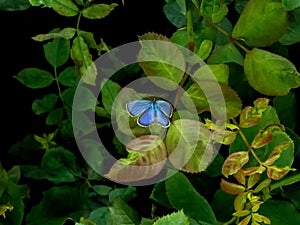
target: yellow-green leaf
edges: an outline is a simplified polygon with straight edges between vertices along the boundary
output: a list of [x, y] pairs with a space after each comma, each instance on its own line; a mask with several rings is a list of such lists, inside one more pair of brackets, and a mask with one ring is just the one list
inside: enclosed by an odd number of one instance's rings
[[[175, 44], [171, 43], [169, 39], [161, 35], [153, 33], [148, 33], [138, 37], [142, 46], [138, 56], [139, 63], [145, 73], [153, 83], [162, 88], [168, 90], [173, 90], [177, 89], [178, 85], [182, 79], [184, 74], [185, 63], [186, 63], [184, 57], [182, 53]], [[159, 77], [166, 78], [166, 81], [170, 82], [162, 82], [160, 78], [158, 81], [155, 77]]]
[[[251, 219], [251, 215], [249, 215], [243, 219], [238, 225], [245, 225], [249, 224], [249, 223]], [[254, 225], [253, 223], [252, 225]]]
[[264, 163], [264, 165], [269, 165], [273, 164], [276, 160], [280, 158], [282, 151], [287, 149], [291, 144], [293, 142], [289, 141], [285, 141], [287, 142], [284, 142], [275, 147], [271, 154], [270, 154], [268, 158]]
[[97, 69], [94, 63], [93, 62], [91, 54], [90, 55], [88, 46], [84, 40], [81, 36], [79, 36], [74, 39], [73, 44], [71, 48], [71, 57], [75, 63], [75, 64], [81, 75], [84, 82], [91, 85], [95, 85], [95, 82], [97, 74]]
[[249, 153], [246, 151], [241, 151], [233, 153], [227, 157], [222, 167], [222, 172], [225, 177], [227, 177], [230, 175], [234, 174], [239, 170], [243, 167], [242, 166], [246, 164], [249, 160]]
[[203, 66], [202, 66], [193, 74], [193, 78], [201, 83], [204, 80], [211, 80], [213, 79], [221, 83], [228, 85], [229, 75], [229, 66], [225, 64], [208, 64]]
[[75, 28], [73, 28], [67, 27], [69, 28], [65, 28], [57, 32], [52, 32], [45, 34], [40, 34], [33, 37], [32, 38], [33, 40], [42, 42], [43, 41], [48, 40], [54, 38], [59, 38], [70, 39], [74, 36], [76, 31]]
[[259, 123], [262, 117], [262, 113], [267, 109], [269, 101], [269, 99], [265, 98], [259, 98], [254, 101], [254, 107], [250, 106], [245, 107], [242, 111], [240, 117], [240, 122], [239, 126], [243, 128], [247, 128], [255, 125]]
[[287, 166], [280, 168], [274, 165], [272, 166], [268, 166], [267, 169], [267, 173], [268, 177], [275, 180], [279, 180], [283, 177], [291, 170], [294, 170], [288, 166]]
[[246, 190], [244, 186], [229, 182], [223, 179], [222, 178], [221, 185], [221, 189], [226, 192], [230, 194], [240, 194], [244, 192]]
[[173, 122], [169, 128], [166, 139], [166, 144], [170, 162], [172, 163], [174, 167], [184, 171], [193, 173], [200, 172], [206, 169], [216, 154], [214, 149], [210, 140], [210, 132], [206, 126], [198, 121], [194, 120], [185, 119], [181, 119]]
[[245, 41], [249, 46], [256, 47], [264, 47], [269, 46], [273, 44], [279, 40], [282, 35], [286, 32], [288, 25], [288, 18], [287, 13], [283, 7], [280, 1], [268, 0], [249, 0], [243, 11], [240, 16], [238, 21], [235, 26], [232, 34], [234, 38], [241, 39]]
[[[192, 84], [186, 92], [186, 93], [193, 101], [199, 114], [205, 111], [210, 111], [215, 118], [224, 118], [223, 112], [227, 114], [227, 118], [233, 118], [239, 115], [242, 107], [241, 100], [233, 89], [226, 85], [221, 83], [218, 84], [217, 82], [208, 80], [203, 80], [200, 87], [197, 83]], [[189, 101], [183, 100], [188, 96], [182, 96], [182, 101], [186, 108], [191, 107], [185, 104]], [[217, 84], [220, 88], [215, 88]]]
[[40, 6], [42, 5], [47, 7], [52, 8], [59, 14], [65, 16], [74, 16], [78, 14], [79, 10], [75, 4], [70, 0], [48, 0], [29, 0], [30, 3], [34, 6]]
[[234, 202], [234, 208], [236, 211], [240, 211], [243, 210], [247, 201], [247, 198], [248, 192], [244, 192], [239, 194], [235, 197]]
[[277, 96], [284, 95], [288, 94], [291, 88], [296, 88], [300, 86], [300, 75], [297, 71], [295, 66], [287, 59], [279, 55], [270, 52], [265, 50], [255, 48], [248, 52], [247, 52], [244, 63], [244, 71], [249, 83], [254, 89], [263, 94], [273, 96]]
[[99, 4], [91, 5], [90, 7], [86, 8], [82, 11], [82, 15], [87, 18], [90, 19], [101, 19], [105, 17], [110, 14], [113, 9], [119, 4], [113, 3], [109, 5], [107, 4]]

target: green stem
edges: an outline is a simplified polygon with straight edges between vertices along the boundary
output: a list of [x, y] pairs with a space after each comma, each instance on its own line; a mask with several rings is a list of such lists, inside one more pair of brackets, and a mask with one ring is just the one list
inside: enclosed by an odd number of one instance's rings
[[[264, 165], [263, 164], [256, 154], [251, 146], [248, 141], [241, 129], [239, 127], [239, 131], [238, 131], [242, 139], [246, 145], [248, 149], [248, 152], [252, 152], [251, 153], [260, 165]], [[233, 120], [234, 124], [238, 126], [238, 124], [234, 118]]]
[[[55, 80], [58, 91], [58, 95], [61, 100], [62, 103], [64, 108], [66, 111], [67, 113], [67, 106], [65, 105], [65, 101], [64, 101], [61, 88], [59, 83], [58, 78], [57, 68], [55, 66], [54, 68], [54, 72]], [[69, 115], [68, 116], [69, 118]]]
[[[188, 43], [188, 49], [193, 52], [194, 52], [195, 48], [194, 50], [195, 45], [194, 38], [193, 22], [192, 13], [192, 9], [193, 5], [191, 0], [186, 0], [187, 12], [186, 18], [187, 22]], [[177, 90], [173, 106], [176, 108], [176, 106], [182, 93], [180, 87], [183, 87], [184, 83], [185, 83], [189, 76], [187, 73], [185, 73], [180, 83], [179, 82], [179, 87]]]
[[79, 28], [81, 17], [82, 16], [81, 11], [78, 16], [76, 27], [76, 29], [77, 33], [80, 29]]
[[210, 24], [212, 24], [215, 28], [228, 37], [231, 41], [232, 42], [243, 50], [247, 53], [251, 52], [250, 51], [250, 50], [245, 47], [234, 38], [230, 35], [232, 34], [230, 34], [223, 29], [223, 28], [216, 24], [211, 22]]
[[187, 0], [186, 2], [187, 8], [187, 25], [188, 41], [188, 49], [193, 52], [194, 52], [195, 43], [194, 40], [194, 33], [193, 26], [192, 9], [193, 5], [191, 0]]
[[222, 225], [228, 225], [233, 224], [236, 220], [238, 218], [234, 217], [229, 220], [229, 221], [222, 223]]
[[270, 185], [270, 191], [271, 191], [284, 186], [287, 186], [300, 181], [300, 172], [298, 173], [297, 173], [291, 176], [284, 178], [281, 180], [277, 182]]

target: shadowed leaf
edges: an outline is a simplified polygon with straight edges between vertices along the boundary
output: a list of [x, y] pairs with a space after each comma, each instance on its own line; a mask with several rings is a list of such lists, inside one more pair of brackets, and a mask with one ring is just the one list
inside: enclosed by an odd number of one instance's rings
[[110, 179], [120, 182], [129, 182], [152, 178], [160, 172], [166, 163], [167, 153], [165, 146], [162, 140], [158, 136], [152, 135], [145, 135], [132, 140], [125, 146], [129, 154], [127, 158], [123, 158], [117, 161], [112, 167], [109, 172], [106, 176]]

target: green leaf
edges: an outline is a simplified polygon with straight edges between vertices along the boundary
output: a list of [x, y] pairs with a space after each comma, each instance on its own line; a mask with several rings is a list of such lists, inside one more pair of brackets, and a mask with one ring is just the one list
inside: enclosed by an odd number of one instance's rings
[[79, 33], [78, 31], [79, 36], [83, 37], [86, 42], [90, 48], [91, 48], [95, 49], [99, 51], [99, 49], [97, 44], [94, 38], [94, 34], [92, 32], [88, 32], [80, 30]]
[[284, 7], [287, 11], [296, 9], [296, 8], [300, 7], [300, 0], [292, 0], [294, 1], [286, 0], [281, 0], [282, 3]]
[[45, 34], [40, 34], [33, 37], [32, 38], [33, 40], [41, 42], [47, 40], [54, 38], [59, 38], [70, 39], [74, 36], [76, 32], [75, 28], [68, 27], [56, 32], [52, 32]]
[[68, 67], [61, 72], [58, 77], [58, 81], [63, 85], [65, 86], [72, 87], [77, 86], [78, 83], [80, 79], [79, 76], [78, 72], [75, 67], [71, 66], [73, 67]]
[[111, 207], [109, 207], [110, 213], [111, 211], [112, 225], [126, 224], [131, 225], [139, 225], [138, 220], [136, 212], [120, 198], [117, 198], [113, 203]]
[[172, 213], [172, 214], [164, 216], [158, 219], [153, 225], [188, 225], [190, 224], [187, 217], [183, 212], [182, 209], [181, 211]]
[[153, 225], [153, 221], [150, 219], [146, 218], [142, 218], [141, 221], [140, 225]]
[[57, 125], [61, 123], [63, 119], [64, 115], [64, 109], [62, 108], [59, 108], [55, 109], [49, 113], [46, 119], [46, 124], [49, 125]]
[[264, 47], [269, 46], [273, 44], [279, 40], [282, 35], [286, 32], [288, 25], [288, 18], [287, 14], [280, 1], [266, 0], [250, 0], [247, 4], [239, 18], [233, 30], [232, 36], [235, 38], [244, 40], [247, 45], [254, 47]]
[[194, 120], [184, 119], [180, 119], [173, 122], [169, 128], [166, 139], [166, 143], [170, 162], [171, 162], [174, 167], [187, 172], [192, 172], [192, 173], [204, 171], [208, 166], [211, 162], [216, 154], [210, 141], [210, 136], [211, 134], [209, 130], [204, 124]]
[[300, 190], [298, 186], [299, 184], [295, 183], [297, 184], [290, 185], [285, 187], [281, 187], [283, 188], [282, 193], [283, 196], [290, 199], [295, 206], [299, 211], [300, 207]]
[[[21, 171], [20, 166], [16, 165], [14, 166], [8, 171], [7, 170], [7, 174], [8, 180], [9, 180], [16, 184], [18, 183], [21, 177]], [[0, 196], [1, 198], [1, 193]]]
[[113, 190], [109, 193], [109, 201], [112, 203], [116, 199], [120, 197], [120, 198], [126, 202], [127, 202], [136, 197], [137, 196], [136, 191], [136, 187], [132, 186], [128, 186], [127, 188], [117, 188]]
[[212, 200], [211, 206], [219, 222], [220, 221], [224, 221], [224, 222], [229, 220], [232, 218], [232, 214], [234, 211], [233, 203], [234, 203], [235, 196], [227, 193], [225, 192], [221, 189], [220, 189], [215, 192], [215, 193]]
[[156, 184], [155, 185], [151, 193], [150, 198], [164, 206], [168, 208], [172, 208], [172, 207], [169, 201], [168, 197], [166, 193], [166, 189], [165, 182], [163, 181]]
[[177, 1], [170, 1], [166, 3], [163, 8], [164, 13], [169, 21], [178, 28], [182, 27], [186, 25], [186, 12], [181, 10], [180, 6], [178, 5]]
[[54, 79], [52, 75], [52, 74], [47, 71], [36, 68], [26, 68], [28, 69], [24, 69], [18, 73], [15, 77], [18, 80], [26, 86], [34, 89], [42, 88], [46, 87], [50, 85]]
[[42, 180], [47, 179], [48, 175], [45, 171], [40, 168], [40, 166], [23, 165], [21, 167], [22, 172], [24, 176], [24, 177], [31, 178], [37, 180]]
[[74, 16], [78, 14], [79, 10], [75, 4], [70, 0], [62, 0], [64, 1], [58, 0], [29, 0], [30, 4], [33, 6], [45, 6], [51, 8], [53, 8], [58, 14], [69, 17], [72, 16]]
[[277, 96], [274, 98], [273, 99], [273, 103], [280, 120], [280, 121], [283, 125], [292, 129], [294, 129], [296, 125], [295, 120], [296, 122], [297, 114], [297, 102], [295, 97], [295, 93], [291, 92], [287, 95], [283, 96]]
[[92, 211], [89, 216], [89, 219], [96, 223], [98, 225], [111, 225], [112, 223], [112, 221], [109, 209], [108, 207], [101, 207]]
[[[44, 150], [42, 150], [40, 143], [39, 143], [35, 140], [34, 135], [26, 135], [22, 140], [16, 143], [10, 148], [9, 153], [14, 156], [16, 156], [24, 161], [24, 162], [32, 164], [39, 164], [41, 160], [44, 153]], [[32, 158], [32, 156], [33, 155], [36, 157]], [[1, 192], [0, 190], [0, 194], [1, 196]]]
[[243, 61], [243, 57], [239, 50], [231, 43], [228, 43], [228, 44], [220, 46], [216, 46], [210, 57], [208, 59], [208, 63], [211, 64], [224, 63], [228, 63], [233, 62], [243, 66], [244, 62]]
[[[215, 81], [202, 80], [201, 87], [196, 83], [192, 84], [186, 92], [186, 93], [193, 101], [199, 114], [206, 111], [210, 111], [215, 118], [221, 117], [226, 113], [228, 118], [233, 118], [239, 115], [242, 107], [241, 100], [233, 89], [226, 85], [221, 83], [217, 84]], [[190, 107], [187, 102], [189, 101], [185, 100], [186, 96], [182, 96], [182, 101], [187, 109]], [[204, 93], [202, 89], [203, 87], [207, 90], [209, 90], [209, 93]], [[216, 85], [219, 85], [221, 91], [216, 88], [215, 89]], [[226, 110], [221, 106], [224, 105], [223, 100], [225, 102]]]
[[95, 108], [95, 112], [97, 116], [102, 117], [108, 118], [110, 119], [111, 117], [109, 111], [108, 113], [106, 109], [102, 107], [96, 106]]
[[211, 52], [212, 51], [213, 43], [211, 40], [204, 40], [201, 44], [197, 53], [198, 56], [203, 60], [207, 59], [207, 58]]
[[107, 4], [95, 4], [90, 6], [90, 7], [83, 9], [82, 13], [82, 17], [83, 16], [89, 19], [101, 19], [105, 17], [110, 14], [113, 9], [119, 4], [113, 3], [109, 5]]
[[28, 197], [29, 193], [29, 189], [28, 189], [27, 185], [19, 185], [15, 183], [18, 181], [20, 174], [19, 167], [15, 166], [9, 171], [7, 173], [2, 167], [0, 163], [0, 200], [1, 198], [0, 205], [0, 213], [4, 218], [3, 220], [1, 217], [1, 225], [21, 225], [23, 219], [25, 206], [23, 202], [24, 198]]
[[296, 88], [300, 86], [300, 75], [297, 71], [295, 66], [287, 59], [279, 55], [260, 49], [254, 48], [246, 54], [244, 64], [244, 68], [245, 74], [250, 84], [254, 89], [263, 94], [273, 96], [278, 96], [287, 95], [291, 88]]
[[203, 196], [197, 193], [193, 186], [189, 181], [183, 174], [178, 172], [170, 178], [165, 181], [166, 185], [167, 194], [169, 198], [170, 203], [175, 209], [179, 210], [183, 209], [184, 213], [188, 216], [193, 218], [200, 222], [204, 222], [214, 224], [217, 222], [214, 214], [210, 206]]
[[12, 182], [12, 181], [8, 181], [5, 193], [1, 196], [1, 198], [0, 209], [2, 204], [9, 205], [7, 206], [12, 206], [13, 208], [10, 212], [6, 212], [5, 215], [5, 219], [1, 221], [1, 225], [12, 225], [10, 224], [17, 225], [21, 225], [23, 220], [24, 214], [25, 205], [24, 204], [23, 199], [28, 197], [29, 193], [29, 189], [27, 185], [18, 185]]
[[92, 168], [96, 168], [98, 169], [94, 172], [98, 175], [99, 173], [101, 174], [104, 160], [104, 156], [103, 156], [101, 151], [98, 150], [104, 147], [102, 146], [101, 146], [99, 142], [93, 139], [91, 139], [85, 138], [85, 139], [81, 141], [81, 148], [85, 150], [86, 154], [84, 156], [86, 161], [89, 162], [89, 163]]
[[259, 213], [269, 218], [274, 225], [281, 224], [298, 225], [300, 220], [300, 214], [294, 206], [290, 203], [286, 201], [276, 200], [270, 199], [263, 204], [262, 204], [260, 208]]
[[144, 135], [132, 140], [128, 144], [127, 142], [126, 148], [129, 153], [127, 157], [116, 161], [113, 165], [110, 170], [106, 175], [109, 179], [120, 182], [129, 182], [138, 181], [151, 178], [158, 174], [163, 168], [166, 162], [167, 154], [166, 148], [164, 143], [158, 136], [154, 135]]
[[224, 1], [220, 0], [204, 0], [201, 2], [201, 6], [200, 10], [201, 14], [204, 18], [212, 21], [213, 23], [217, 23], [224, 19], [228, 12], [228, 9]]
[[43, 197], [40, 203], [32, 207], [26, 218], [26, 224], [31, 225], [37, 225], [41, 224], [50, 225], [63, 225], [65, 221], [69, 218], [74, 216], [79, 219], [78, 213], [80, 216], [84, 212], [80, 211], [86, 206], [88, 194], [88, 189], [86, 185], [80, 186], [76, 184], [56, 186], [44, 192], [43, 193]]
[[45, 171], [47, 172], [47, 179], [55, 183], [68, 182], [72, 182], [78, 179], [78, 178], [81, 174], [81, 169], [80, 169], [76, 158], [74, 154], [71, 152], [61, 147], [56, 147], [58, 148], [53, 148], [46, 151], [41, 163], [41, 168]]
[[211, 177], [216, 177], [222, 174], [222, 166], [224, 162], [224, 158], [218, 153], [212, 162], [208, 167], [205, 172], [205, 174], [206, 174]]
[[13, 0], [15, 1], [7, 0], [2, 0], [0, 4], [0, 10], [13, 11], [20, 11], [28, 9], [31, 6], [28, 0]]
[[193, 74], [193, 79], [197, 80], [197, 81], [201, 82], [204, 80], [210, 80], [213, 76], [218, 82], [228, 85], [229, 73], [229, 66], [225, 64], [212, 64], [208, 65], [209, 64], [202, 66]]
[[68, 60], [69, 56], [70, 45], [70, 41], [66, 39], [60, 38], [55, 38], [54, 40], [44, 45], [44, 53], [47, 60], [52, 66], [57, 67], [61, 66]]
[[112, 189], [113, 188], [105, 185], [96, 185], [92, 187], [97, 194], [104, 196], [108, 196]]
[[74, 96], [76, 89], [75, 87], [73, 87], [65, 89], [62, 93], [62, 96], [63, 100], [68, 107], [72, 107], [73, 103]]
[[235, 0], [234, 8], [240, 15], [248, 2], [248, 0]]
[[[289, 26], [287, 32], [280, 38], [279, 42], [284, 45], [291, 45], [296, 43], [300, 41], [300, 25], [299, 27], [300, 21], [300, 8], [298, 8], [289, 13]], [[293, 2], [292, 0], [291, 2]]]
[[91, 85], [95, 85], [95, 82], [97, 74], [97, 70], [95, 65], [93, 62], [91, 54], [90, 55], [88, 46], [85, 41], [81, 36], [79, 36], [74, 39], [73, 44], [71, 48], [71, 57], [75, 63], [76, 66], [82, 76], [82, 80], [86, 83]]
[[43, 97], [43, 99], [36, 99], [32, 104], [32, 111], [35, 113], [33, 114], [39, 115], [49, 111], [53, 110], [56, 104], [58, 96], [54, 94], [48, 94]]
[[[183, 55], [179, 49], [169, 41], [169, 39], [161, 35], [153, 33], [148, 33], [138, 37], [142, 44], [142, 48], [139, 53], [139, 63], [145, 73], [153, 83], [162, 88], [168, 90], [175, 90], [182, 79], [184, 75], [184, 71], [177, 68], [185, 68], [185, 60]], [[161, 77], [171, 81], [172, 82], [164, 82], [160, 79], [155, 79], [155, 77]], [[147, 42], [147, 40], [154, 40], [151, 42]], [[161, 41], [165, 41], [164, 45]]]
[[107, 112], [111, 114], [112, 112], [112, 107], [116, 98], [119, 93], [121, 89], [121, 86], [117, 83], [110, 80], [104, 80], [102, 84], [103, 85], [101, 90], [102, 98], [102, 102], [104, 107]]
[[95, 110], [95, 107], [97, 102], [97, 98], [92, 91], [88, 88], [82, 86], [78, 86], [76, 89], [76, 102], [74, 102], [73, 106], [73, 110], [84, 111], [89, 110], [87, 109]]

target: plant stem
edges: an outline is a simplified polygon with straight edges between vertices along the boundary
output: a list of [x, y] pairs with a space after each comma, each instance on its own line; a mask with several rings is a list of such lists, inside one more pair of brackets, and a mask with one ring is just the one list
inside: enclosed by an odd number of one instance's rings
[[251, 51], [245, 47], [234, 38], [227, 32], [221, 27], [218, 25], [214, 23], [210, 22], [210, 24], [212, 24], [215, 28], [228, 37], [231, 41], [232, 42], [243, 50], [247, 53], [248, 53]]
[[[250, 151], [254, 157], [260, 165], [264, 165], [263, 164], [256, 154], [251, 146], [248, 141], [241, 129], [238, 130], [238, 131], [240, 135], [247, 147], [248, 148], [248, 152]], [[238, 126], [238, 125], [235, 119], [233, 119], [234, 124]]]
[[234, 217], [229, 220], [229, 221], [222, 223], [222, 225], [229, 225], [235, 222], [236, 221], [236, 217]]
[[[186, 18], [187, 22], [188, 43], [188, 49], [192, 52], [194, 52], [195, 48], [194, 50], [195, 45], [194, 38], [193, 22], [192, 15], [192, 9], [193, 5], [191, 0], [186, 0], [187, 12]], [[176, 108], [176, 106], [182, 93], [181, 92], [180, 87], [183, 87], [184, 83], [185, 83], [189, 76], [189, 74], [185, 73], [182, 79], [179, 84], [179, 86], [177, 90], [173, 106]]]
[[[54, 67], [54, 72], [55, 80], [58, 91], [58, 95], [61, 100], [62, 103], [64, 108], [66, 111], [67, 113], [67, 106], [66, 106], [63, 98], [61, 89], [58, 79], [57, 69], [58, 68]], [[68, 112], [67, 115], [69, 118]]]
[[193, 26], [192, 9], [192, 2], [191, 0], [187, 0], [186, 2], [187, 8], [187, 25], [188, 41], [188, 49], [193, 52], [194, 52], [195, 43], [194, 40], [194, 33]]
[[290, 185], [292, 184], [300, 181], [300, 172], [297, 173], [291, 176], [285, 178], [277, 182], [270, 185], [270, 191], [271, 191], [284, 186]]
[[77, 19], [76, 29], [77, 33], [80, 29], [79, 28], [81, 17], [82, 15], [80, 11]]

